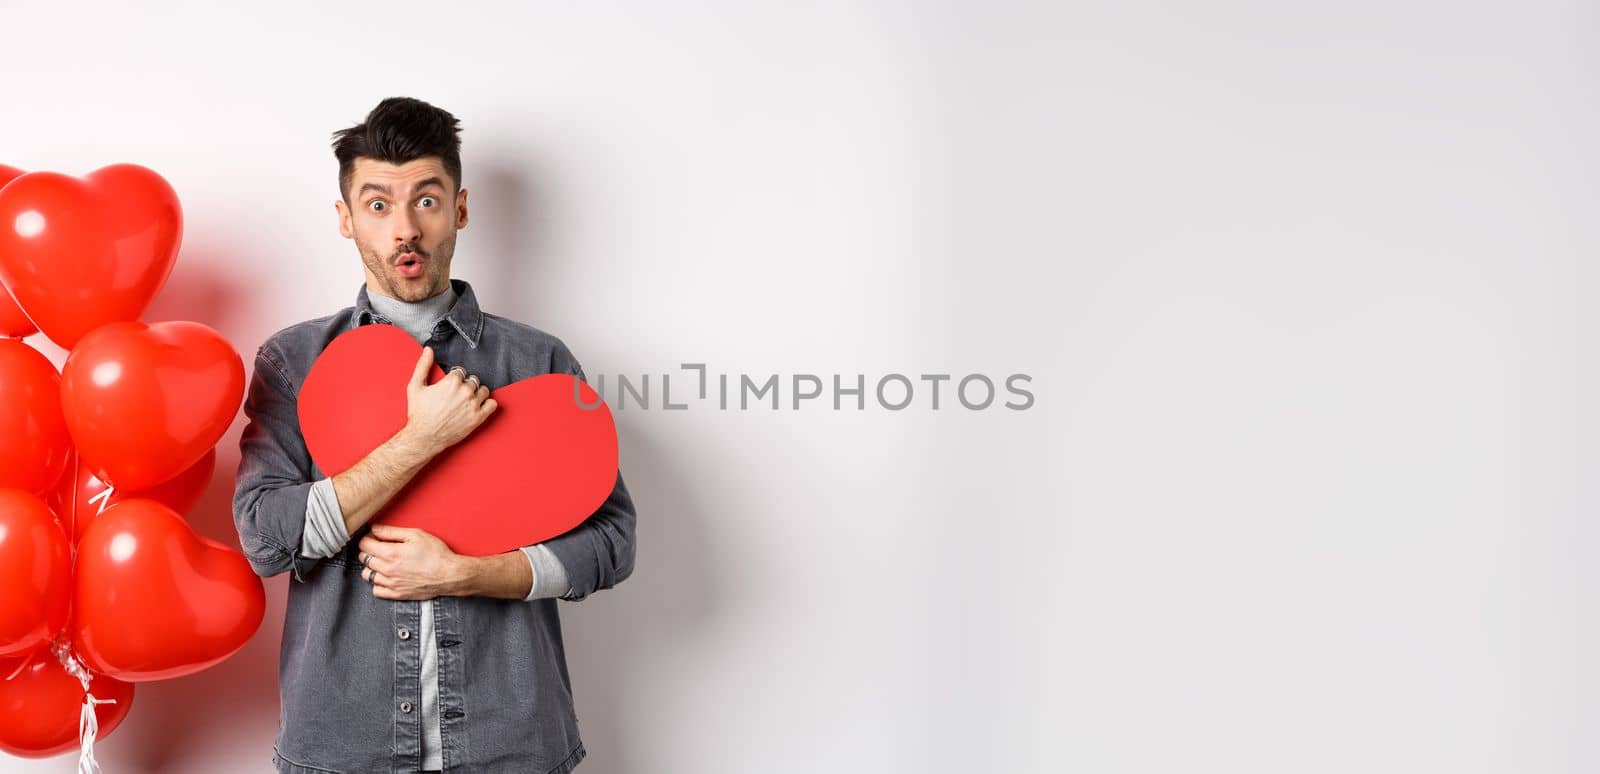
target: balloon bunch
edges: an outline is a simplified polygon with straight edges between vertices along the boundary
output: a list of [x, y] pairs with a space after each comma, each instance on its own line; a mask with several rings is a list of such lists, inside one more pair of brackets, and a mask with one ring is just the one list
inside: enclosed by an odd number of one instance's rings
[[[264, 614], [264, 588], [240, 552], [194, 533], [182, 514], [197, 503], [215, 467], [215, 447], [242, 405], [245, 379], [241, 357], [217, 331], [195, 322], [137, 322], [170, 274], [181, 238], [182, 216], [176, 193], [162, 177], [141, 166], [117, 163], [80, 178], [0, 166], [0, 751], [39, 758], [79, 749], [79, 771], [98, 771], [91, 745], [115, 729], [129, 711], [135, 683], [187, 675], [218, 663], [239, 650], [258, 629]], [[45, 356], [21, 340], [37, 331], [69, 352], [60, 373]]]

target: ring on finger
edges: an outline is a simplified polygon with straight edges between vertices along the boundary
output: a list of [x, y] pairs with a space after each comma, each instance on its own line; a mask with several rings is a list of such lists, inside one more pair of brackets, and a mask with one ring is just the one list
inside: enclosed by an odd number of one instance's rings
[[463, 380], [468, 377], [468, 373], [464, 367], [459, 365], [455, 365], [449, 369], [449, 373], [453, 373], [459, 371], [462, 375]]
[[477, 375], [473, 374], [468, 374], [466, 379], [472, 382], [475, 390], [479, 387], [481, 387], [481, 381]]

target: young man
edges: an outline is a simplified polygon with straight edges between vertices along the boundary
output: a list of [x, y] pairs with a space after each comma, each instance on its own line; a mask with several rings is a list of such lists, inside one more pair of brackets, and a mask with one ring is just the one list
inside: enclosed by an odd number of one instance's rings
[[[544, 373], [584, 374], [563, 341], [534, 327], [483, 312], [469, 283], [449, 277], [457, 230], [468, 225], [467, 196], [461, 177], [459, 123], [450, 113], [416, 99], [384, 99], [361, 124], [334, 134], [342, 198], [335, 203], [341, 234], [354, 240], [366, 272], [354, 306], [277, 331], [258, 350], [249, 387], [233, 511], [243, 550], [260, 576], [292, 572], [280, 656], [280, 723], [272, 760], [278, 772], [568, 772], [583, 759], [555, 599], [579, 600], [627, 579], [634, 565], [636, 513], [620, 473], [609, 499], [577, 529], [537, 545], [489, 557], [458, 556], [427, 531], [366, 523], [434, 457], [468, 436], [496, 411], [489, 390]], [[335, 336], [372, 321], [398, 325], [425, 346], [407, 389], [408, 419], [403, 429], [350, 469], [328, 478], [311, 461], [299, 429], [295, 398], [314, 360]], [[424, 384], [434, 361], [451, 371], [445, 380]]]

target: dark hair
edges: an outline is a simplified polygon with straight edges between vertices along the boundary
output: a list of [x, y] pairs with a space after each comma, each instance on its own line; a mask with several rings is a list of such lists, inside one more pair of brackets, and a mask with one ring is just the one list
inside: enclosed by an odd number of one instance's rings
[[391, 97], [383, 100], [371, 110], [363, 122], [352, 127], [335, 132], [333, 136], [333, 149], [339, 164], [339, 183], [342, 197], [347, 201], [355, 160], [360, 156], [399, 165], [425, 156], [437, 156], [458, 190], [461, 186], [460, 139], [460, 122], [451, 113], [420, 100], [407, 97]]

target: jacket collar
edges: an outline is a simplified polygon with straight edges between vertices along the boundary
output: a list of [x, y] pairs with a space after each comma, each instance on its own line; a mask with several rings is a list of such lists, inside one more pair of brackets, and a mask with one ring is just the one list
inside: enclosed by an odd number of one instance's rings
[[[478, 347], [483, 325], [483, 316], [471, 285], [463, 279], [452, 279], [451, 284], [457, 295], [456, 303], [443, 319], [449, 322], [473, 349]], [[367, 287], [363, 281], [357, 294], [353, 327], [375, 322], [391, 323], [371, 306]]]

